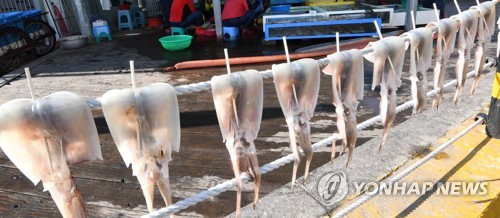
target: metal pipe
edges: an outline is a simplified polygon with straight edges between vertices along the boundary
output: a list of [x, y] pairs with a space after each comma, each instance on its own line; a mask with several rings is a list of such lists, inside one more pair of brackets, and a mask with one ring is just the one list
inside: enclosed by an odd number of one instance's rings
[[218, 42], [222, 42], [223, 38], [222, 26], [221, 13], [221, 4], [220, 0], [213, 0], [214, 19], [215, 23], [217, 40]]
[[411, 11], [413, 11], [415, 16], [415, 22], [417, 18], [418, 5], [418, 1], [416, 0], [407, 0], [406, 10], [405, 19], [405, 31], [409, 32], [409, 31], [413, 29], [412, 21], [411, 16]]

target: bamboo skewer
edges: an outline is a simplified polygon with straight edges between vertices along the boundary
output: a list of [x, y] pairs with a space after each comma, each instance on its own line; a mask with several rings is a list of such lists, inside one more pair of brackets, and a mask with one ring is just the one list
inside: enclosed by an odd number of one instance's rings
[[[233, 95], [232, 101], [232, 105], [235, 118], [237, 127], [239, 128], [239, 123], [238, 114], [237, 110], [234, 96]], [[224, 52], [226, 63], [226, 67], [228, 75], [231, 74], [230, 66], [229, 61], [228, 52], [226, 47], [224, 50]]]
[[[283, 36], [283, 41], [285, 53], [287, 61], [287, 63], [290, 63], [290, 57], [289, 55], [287, 43], [286, 36]], [[293, 84], [292, 83], [292, 87], [295, 100], [297, 106], [299, 105], [297, 96], [296, 91], [295, 85]]]

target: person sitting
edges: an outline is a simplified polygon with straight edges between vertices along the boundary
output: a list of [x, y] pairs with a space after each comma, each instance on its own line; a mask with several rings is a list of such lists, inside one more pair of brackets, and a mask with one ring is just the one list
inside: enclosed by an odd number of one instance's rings
[[174, 0], [161, 0], [162, 11], [163, 13], [163, 18], [164, 26], [168, 33], [170, 32], [170, 25], [171, 27], [170, 20], [170, 12], [173, 1]]
[[201, 11], [195, 10], [193, 0], [173, 0], [170, 12], [170, 19], [169, 19], [171, 27], [187, 27], [194, 24], [196, 28], [195, 33], [197, 35], [204, 35], [204, 30], [202, 29], [203, 21], [203, 17]]
[[256, 6], [252, 9], [250, 0], [226, 0], [222, 14], [222, 25], [225, 27], [238, 27], [243, 26], [242, 30], [243, 34], [248, 34], [252, 32], [250, 29], [253, 27], [254, 19], [259, 13], [260, 10], [262, 10], [262, 2], [259, 0], [258, 4], [253, 4]]
[[201, 10], [203, 14], [204, 18], [206, 22], [215, 20], [214, 19], [213, 2], [212, 0], [200, 0], [200, 4]]

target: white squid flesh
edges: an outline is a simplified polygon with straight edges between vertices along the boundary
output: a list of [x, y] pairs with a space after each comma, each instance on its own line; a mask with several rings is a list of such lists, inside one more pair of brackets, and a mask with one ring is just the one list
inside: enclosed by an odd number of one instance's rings
[[447, 64], [449, 59], [455, 48], [456, 37], [460, 25], [460, 21], [455, 19], [445, 18], [447, 19], [442, 19], [437, 23], [429, 23], [426, 27], [433, 27], [437, 26], [438, 30], [438, 35], [436, 49], [436, 64], [434, 70], [434, 76], [433, 80], [434, 88], [438, 93], [436, 97], [433, 101], [433, 107], [439, 108], [444, 92], [444, 75], [446, 75]]
[[[332, 75], [332, 86], [333, 90], [332, 95], [337, 117], [337, 129], [341, 139], [342, 148], [344, 153], [347, 146], [349, 149], [349, 154], [346, 166], [347, 167], [351, 161], [357, 138], [356, 118], [359, 101], [363, 99], [364, 77], [364, 69], [362, 52], [356, 48], [348, 51], [338, 52], [328, 56], [329, 63], [323, 70], [324, 74]], [[335, 144], [333, 142], [331, 158], [333, 160], [335, 156]]]
[[280, 105], [285, 117], [289, 132], [290, 146], [294, 156], [294, 162], [291, 186], [295, 186], [296, 174], [300, 160], [301, 155], [297, 143], [300, 145], [307, 158], [304, 177], [304, 182], [307, 178], [313, 153], [310, 138], [310, 123], [318, 98], [320, 82], [320, 70], [319, 65], [315, 59], [302, 59], [289, 63], [285, 63], [272, 66], [275, 87]]
[[162, 83], [157, 83], [134, 90], [130, 88], [118, 90], [110, 90], [101, 97], [102, 109], [111, 134], [116, 145], [127, 167], [132, 164], [133, 175], [137, 177], [143, 192], [149, 212], [153, 212], [154, 186], [156, 184], [167, 206], [172, 204], [170, 189], [168, 163], [172, 160], [171, 155], [172, 151], [178, 152], [180, 145], [180, 126], [179, 111], [176, 92], [174, 88], [168, 84]]
[[479, 10], [479, 20], [476, 38], [477, 42], [476, 43], [474, 66], [474, 73], [475, 73], [472, 87], [469, 94], [472, 95], [477, 87], [479, 83], [481, 75], [483, 70], [483, 66], [485, 63], [487, 51], [487, 47], [484, 47], [485, 43], [491, 42], [491, 38], [494, 33], [495, 27], [495, 6], [496, 2], [492, 1], [487, 2], [483, 2], [478, 6], [471, 7], [470, 11], [471, 10]]
[[36, 185], [41, 180], [45, 189], [49, 191], [63, 217], [86, 217], [83, 201], [71, 177], [68, 165], [76, 164], [85, 161], [102, 160], [102, 156], [96, 127], [91, 113], [85, 100], [74, 93], [66, 92], [58, 92], [37, 100], [27, 99], [18, 99], [7, 102], [0, 106], [0, 146], [12, 162], [19, 168], [22, 173]]
[[410, 70], [409, 68], [411, 84], [412, 98], [414, 102], [413, 109], [413, 114], [419, 113], [425, 108], [427, 101], [427, 86], [428, 82], [427, 77], [427, 71], [431, 65], [432, 57], [433, 33], [431, 29], [427, 28], [419, 28], [404, 34], [409, 38], [410, 44]]
[[231, 158], [232, 167], [237, 181], [237, 202], [236, 215], [240, 218], [241, 204], [241, 195], [242, 183], [240, 175], [241, 172], [249, 172], [254, 179], [255, 183], [254, 196], [254, 210], [259, 197], [259, 189], [261, 176], [254, 141], [257, 138], [262, 117], [263, 103], [263, 83], [262, 78], [259, 72], [255, 70], [247, 70], [240, 72], [232, 73], [228, 75], [214, 76], [211, 80], [213, 99], [222, 136]]
[[388, 37], [370, 44], [366, 47], [373, 47], [374, 51], [363, 56], [370, 62], [374, 63], [373, 76], [372, 90], [374, 90], [376, 86], [380, 85], [381, 89], [380, 93], [381, 97], [380, 106], [380, 114], [382, 118], [382, 124], [384, 127], [382, 138], [379, 148], [380, 151], [385, 144], [388, 134], [388, 132], [394, 120], [396, 112], [397, 95], [396, 94], [397, 89], [401, 84], [401, 77], [405, 54], [405, 41], [400, 37]]

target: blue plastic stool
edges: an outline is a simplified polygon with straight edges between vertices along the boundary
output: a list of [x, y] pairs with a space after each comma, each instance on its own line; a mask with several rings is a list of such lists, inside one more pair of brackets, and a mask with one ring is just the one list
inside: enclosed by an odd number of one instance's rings
[[239, 35], [239, 28], [237, 27], [223, 27], [223, 30], [224, 40], [229, 41], [234, 41], [234, 40], [238, 39]]
[[134, 16], [131, 16], [131, 14], [129, 10], [119, 10], [118, 13], [118, 26], [119, 30], [121, 30], [125, 28], [127, 28], [131, 30], [135, 27], [137, 26], [137, 24]]
[[186, 28], [180, 27], [171, 27], [171, 35], [183, 35], [187, 34], [187, 32]]
[[97, 43], [101, 42], [100, 41], [100, 38], [107, 38], [109, 42], [110, 41], [112, 40], [111, 33], [110, 29], [108, 25], [104, 26], [97, 26], [92, 28], [93, 35]]

